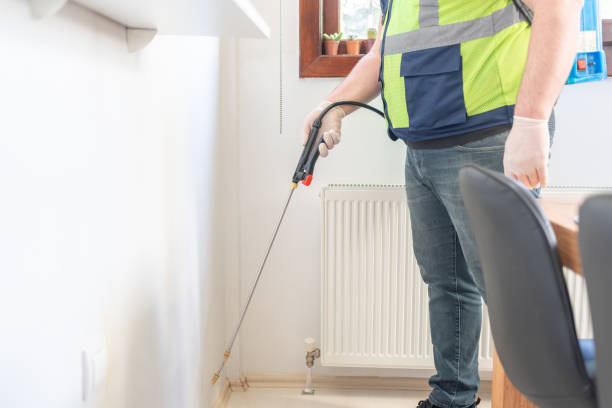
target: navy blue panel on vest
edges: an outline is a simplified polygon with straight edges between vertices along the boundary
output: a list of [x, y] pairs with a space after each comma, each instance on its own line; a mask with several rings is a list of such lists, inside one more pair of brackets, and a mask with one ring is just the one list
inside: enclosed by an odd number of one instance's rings
[[380, 0], [380, 5], [382, 14], [385, 15], [386, 13], [388, 2], [388, 0]]
[[410, 128], [416, 131], [422, 131], [466, 123], [467, 117], [463, 92], [462, 63], [460, 52], [460, 44], [433, 48], [405, 53], [402, 56], [400, 71], [400, 75], [404, 77], [406, 101]]
[[455, 72], [461, 70], [461, 63], [460, 44], [454, 44], [454, 45], [438, 47], [404, 53], [402, 57], [400, 72], [400, 76], [423, 76]]
[[437, 139], [465, 134], [480, 130], [503, 125], [511, 125], [514, 112], [514, 105], [509, 105], [479, 114], [472, 116], [467, 116], [467, 120], [463, 123], [458, 125], [457, 124], [426, 130], [416, 130], [411, 127], [407, 128], [393, 128], [389, 127], [388, 131], [389, 137], [393, 140], [400, 139], [415, 142], [419, 141]]

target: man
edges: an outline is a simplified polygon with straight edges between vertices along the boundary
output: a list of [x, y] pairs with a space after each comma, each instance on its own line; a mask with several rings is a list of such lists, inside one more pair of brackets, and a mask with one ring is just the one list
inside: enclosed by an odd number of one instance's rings
[[[533, 189], [546, 185], [551, 130], [548, 124], [556, 100], [566, 80], [575, 54], [582, 4], [580, 0], [523, 0], [533, 13], [532, 25], [527, 20], [529, 11], [509, 0], [381, 0], [382, 14], [378, 38], [371, 51], [355, 67], [348, 77], [306, 118], [304, 140], [313, 121], [326, 105], [339, 100], [370, 101], [382, 92], [390, 138], [403, 140], [408, 146], [405, 169], [406, 187], [414, 239], [414, 249], [423, 279], [428, 286], [431, 330], [436, 373], [430, 380], [433, 392], [417, 406], [424, 408], [474, 407], [480, 383], [478, 372], [478, 345], [481, 326], [481, 296], [486, 300], [481, 269], [473, 236], [458, 186], [458, 173], [461, 167], [473, 163], [499, 171]], [[325, 118], [321, 129], [325, 142], [318, 147], [323, 158], [340, 140], [341, 120], [355, 108], [335, 107]]]

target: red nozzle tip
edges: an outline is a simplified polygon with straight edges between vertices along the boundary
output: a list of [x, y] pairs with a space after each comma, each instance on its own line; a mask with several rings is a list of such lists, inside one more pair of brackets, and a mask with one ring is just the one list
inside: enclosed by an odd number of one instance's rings
[[311, 183], [313, 178], [312, 174], [308, 174], [310, 175], [307, 175], [306, 179], [302, 181], [302, 184], [306, 186], [309, 186]]

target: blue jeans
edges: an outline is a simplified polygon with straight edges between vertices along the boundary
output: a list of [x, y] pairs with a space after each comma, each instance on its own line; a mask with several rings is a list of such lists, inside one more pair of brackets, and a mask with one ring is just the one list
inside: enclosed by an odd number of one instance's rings
[[[441, 408], [468, 407], [474, 403], [480, 384], [478, 369], [478, 356], [482, 306], [481, 297], [486, 300], [483, 278], [478, 252], [461, 195], [458, 180], [459, 169], [468, 164], [475, 164], [503, 173], [504, 146], [509, 131], [502, 131], [484, 139], [467, 143], [461, 146], [437, 149], [408, 149], [405, 170], [407, 195], [414, 242], [414, 250], [423, 280], [428, 286], [430, 323], [435, 365], [437, 373], [430, 378], [429, 384], [433, 389], [429, 397], [431, 403]], [[551, 119], [551, 141], [555, 123]]]

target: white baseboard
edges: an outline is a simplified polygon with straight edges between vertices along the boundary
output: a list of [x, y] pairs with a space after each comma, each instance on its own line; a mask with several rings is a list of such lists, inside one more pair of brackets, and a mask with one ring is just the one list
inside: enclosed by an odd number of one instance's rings
[[[420, 378], [349, 376], [313, 376], [313, 385], [315, 389], [371, 389], [425, 391], [429, 391], [428, 379]], [[244, 392], [251, 388], [293, 388], [300, 389], [305, 386], [305, 376], [297, 375], [276, 376], [258, 375], [249, 375], [236, 379], [225, 379], [222, 390], [211, 408], [226, 408], [232, 392]], [[491, 395], [491, 381], [482, 381], [480, 394]]]
[[[379, 377], [367, 376], [313, 376], [313, 385], [315, 389], [319, 388], [326, 389], [376, 389], [399, 390], [426, 391], [431, 389], [426, 378]], [[239, 379], [229, 380], [231, 391], [245, 391], [249, 388], [304, 388], [306, 380], [305, 376], [299, 375], [273, 376], [263, 375], [248, 375]], [[486, 393], [491, 393], [491, 381], [482, 381], [481, 388], [481, 392]]]
[[249, 387], [247, 379], [248, 378], [244, 376], [238, 379], [230, 379], [229, 381], [229, 385], [232, 392], [241, 392], [246, 391]]

